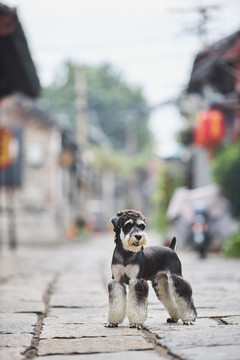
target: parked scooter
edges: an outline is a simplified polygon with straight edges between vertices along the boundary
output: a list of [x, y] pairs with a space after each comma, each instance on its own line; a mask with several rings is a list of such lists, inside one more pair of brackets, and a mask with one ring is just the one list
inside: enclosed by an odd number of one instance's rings
[[210, 237], [209, 230], [208, 215], [204, 205], [199, 203], [200, 204], [195, 204], [194, 209], [194, 220], [192, 226], [192, 235], [191, 233], [193, 247], [199, 254], [200, 258], [206, 258], [210, 243]]

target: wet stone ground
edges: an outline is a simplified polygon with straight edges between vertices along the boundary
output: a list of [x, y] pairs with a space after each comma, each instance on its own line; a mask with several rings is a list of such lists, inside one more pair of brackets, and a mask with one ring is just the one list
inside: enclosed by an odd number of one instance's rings
[[81, 240], [55, 247], [20, 246], [15, 252], [11, 252], [5, 247], [1, 248], [0, 261], [0, 360], [36, 359], [41, 360], [94, 360], [143, 359], [153, 360], [157, 359], [214, 360], [240, 360], [240, 261], [213, 256], [205, 260], [199, 260], [194, 253], [179, 253], [183, 268], [183, 274], [192, 283], [194, 299], [198, 312], [198, 317], [194, 326], [185, 326], [180, 322], [176, 324], [166, 324], [167, 313], [155, 296], [154, 291], [150, 289], [148, 312], [148, 317], [143, 330], [130, 329], [127, 320], [117, 328], [106, 328], [108, 306], [107, 283], [110, 278], [110, 265], [113, 248], [113, 238], [111, 234], [102, 234], [86, 240]]

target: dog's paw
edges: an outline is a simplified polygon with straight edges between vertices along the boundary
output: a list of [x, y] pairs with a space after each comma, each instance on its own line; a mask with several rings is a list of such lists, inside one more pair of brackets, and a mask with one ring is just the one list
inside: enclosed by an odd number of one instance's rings
[[167, 321], [167, 323], [177, 323], [178, 321], [178, 319], [170, 318], [168, 318]]
[[137, 328], [139, 330], [143, 329], [143, 325], [139, 324], [130, 324], [130, 328]]
[[194, 322], [192, 321], [183, 321], [183, 325], [194, 325]]
[[118, 327], [118, 324], [115, 324], [109, 323], [104, 326], [107, 328], [113, 328]]

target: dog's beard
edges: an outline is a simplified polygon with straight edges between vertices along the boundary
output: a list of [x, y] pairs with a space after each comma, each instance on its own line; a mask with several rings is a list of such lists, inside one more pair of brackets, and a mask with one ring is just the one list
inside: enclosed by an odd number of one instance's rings
[[[137, 232], [126, 234], [121, 230], [120, 237], [124, 249], [128, 251], [135, 252], [139, 252], [141, 249], [141, 247], [146, 245], [147, 241], [147, 236], [145, 232]], [[135, 235], [141, 235], [142, 237], [140, 241], [138, 242], [135, 237]]]

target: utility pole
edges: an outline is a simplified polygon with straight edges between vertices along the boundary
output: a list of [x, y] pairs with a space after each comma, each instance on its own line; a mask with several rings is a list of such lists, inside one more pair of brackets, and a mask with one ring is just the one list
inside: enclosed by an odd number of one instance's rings
[[[138, 147], [137, 128], [137, 124], [136, 115], [134, 114], [129, 114], [129, 117], [127, 122], [125, 126], [126, 126], [126, 149], [127, 153], [130, 158], [136, 156]], [[141, 201], [142, 197], [140, 192], [139, 183], [138, 173], [137, 169], [136, 169], [131, 172], [130, 177], [128, 181], [128, 198], [129, 204], [128, 206], [135, 208], [141, 209]]]
[[76, 95], [75, 99], [76, 109], [76, 124], [77, 136], [78, 142], [83, 153], [87, 146], [88, 142], [88, 118], [87, 114], [88, 110], [87, 91], [87, 87], [85, 75], [81, 67], [76, 67], [75, 72], [75, 91]]
[[208, 29], [208, 25], [212, 17], [211, 12], [217, 10], [219, 10], [220, 6], [220, 5], [214, 4], [210, 5], [202, 5], [191, 7], [191, 6], [183, 8], [175, 8], [170, 10], [181, 14], [183, 13], [187, 14], [192, 13], [190, 12], [196, 13], [199, 15], [199, 19], [197, 23], [189, 27], [187, 27], [186, 31], [188, 32], [195, 33], [197, 34], [201, 42], [203, 48], [206, 48], [208, 45], [208, 35], [209, 31]]
[[77, 139], [79, 147], [82, 167], [80, 171], [81, 181], [80, 189], [76, 188], [77, 193], [75, 199], [76, 212], [79, 212], [80, 207], [80, 215], [85, 218], [87, 215], [87, 204], [89, 197], [89, 186], [86, 172], [88, 171], [88, 161], [87, 157], [88, 145], [88, 111], [87, 88], [87, 84], [85, 75], [83, 69], [80, 67], [75, 67], [75, 89], [76, 119], [76, 125]]
[[10, 249], [14, 249], [17, 247], [16, 228], [16, 224], [15, 205], [15, 191], [14, 187], [8, 189], [8, 197], [9, 203], [8, 207], [9, 223], [9, 243]]
[[219, 9], [219, 6], [217, 5], [207, 5], [203, 6], [200, 6], [196, 8], [196, 10], [199, 15], [199, 21], [196, 27], [196, 31], [201, 41], [203, 48], [206, 48], [208, 45], [208, 25], [211, 18], [210, 12], [213, 10], [215, 10]]

